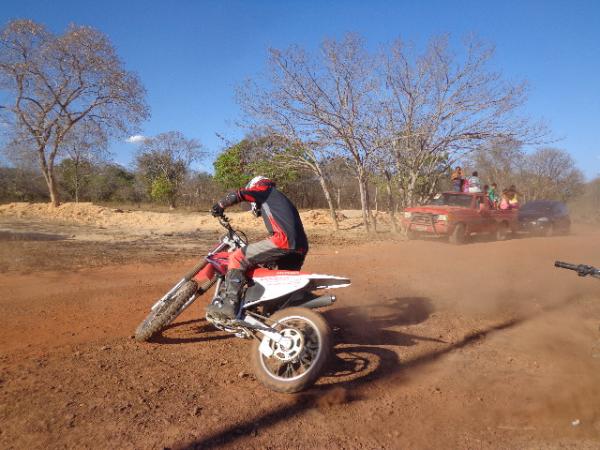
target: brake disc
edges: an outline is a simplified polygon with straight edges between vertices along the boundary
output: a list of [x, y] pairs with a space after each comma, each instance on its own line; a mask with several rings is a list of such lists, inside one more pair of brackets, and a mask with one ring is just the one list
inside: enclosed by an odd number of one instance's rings
[[283, 337], [287, 338], [289, 345], [285, 345], [285, 340], [279, 343], [273, 342], [274, 346], [273, 345], [274, 356], [280, 360], [285, 362], [293, 360], [299, 356], [304, 347], [304, 337], [301, 332], [293, 328], [286, 328], [279, 332]]

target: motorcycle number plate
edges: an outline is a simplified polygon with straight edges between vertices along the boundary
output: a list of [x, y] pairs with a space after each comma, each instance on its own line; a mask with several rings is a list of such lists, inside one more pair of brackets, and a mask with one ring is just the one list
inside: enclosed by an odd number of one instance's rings
[[264, 356], [268, 357], [268, 358], [272, 356], [274, 352], [270, 344], [271, 339], [265, 336], [266, 337], [263, 337], [262, 341], [259, 347], [259, 350]]

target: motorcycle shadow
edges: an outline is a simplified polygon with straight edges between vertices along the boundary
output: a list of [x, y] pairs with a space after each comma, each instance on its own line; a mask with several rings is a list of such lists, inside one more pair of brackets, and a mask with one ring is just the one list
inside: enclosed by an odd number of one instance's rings
[[338, 308], [329, 310], [324, 313], [333, 330], [336, 343], [345, 344], [402, 346], [404, 347], [416, 345], [419, 341], [427, 341], [444, 342], [438, 339], [414, 335], [393, 328], [418, 324], [426, 321], [434, 310], [432, 302], [428, 297], [397, 297], [363, 305]]
[[151, 342], [161, 344], [186, 344], [213, 341], [233, 338], [234, 336], [230, 334], [225, 334], [217, 329], [203, 318], [195, 319], [173, 323], [168, 326], [157, 336], [152, 339]]
[[332, 309], [324, 313], [333, 330], [334, 342], [334, 351], [329, 371], [322, 380], [324, 385], [355, 383], [375, 379], [398, 367], [400, 363], [397, 353], [382, 346], [392, 346], [407, 347], [416, 345], [421, 341], [445, 342], [442, 340], [408, 333], [394, 328], [418, 324], [426, 321], [434, 310], [431, 299], [423, 297], [398, 297], [358, 306], [352, 306]]

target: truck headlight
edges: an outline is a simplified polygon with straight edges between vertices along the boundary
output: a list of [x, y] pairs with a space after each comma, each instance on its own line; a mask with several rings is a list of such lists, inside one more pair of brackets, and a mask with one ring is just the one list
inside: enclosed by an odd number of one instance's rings
[[412, 213], [411, 212], [405, 211], [404, 213], [404, 217], [408, 219], [410, 219], [412, 217]]
[[446, 215], [437, 215], [437, 216], [436, 220], [439, 221], [446, 221], [448, 220], [448, 216]]

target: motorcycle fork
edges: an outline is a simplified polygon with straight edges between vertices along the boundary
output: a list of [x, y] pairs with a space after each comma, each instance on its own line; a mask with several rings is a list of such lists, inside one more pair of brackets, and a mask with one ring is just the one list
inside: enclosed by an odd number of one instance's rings
[[172, 295], [186, 282], [186, 278], [183, 278], [176, 284], [160, 299], [151, 307], [151, 310], [155, 310], [161, 303], [167, 299]]
[[[182, 312], [190, 306], [202, 293], [207, 292], [205, 291], [209, 289], [203, 290], [199, 289], [193, 294], [192, 294], [186, 303], [182, 306], [181, 311]], [[220, 283], [220, 278], [216, 281]], [[218, 288], [220, 286], [217, 286], [217, 290]], [[208, 287], [212, 286], [212, 284]]]

